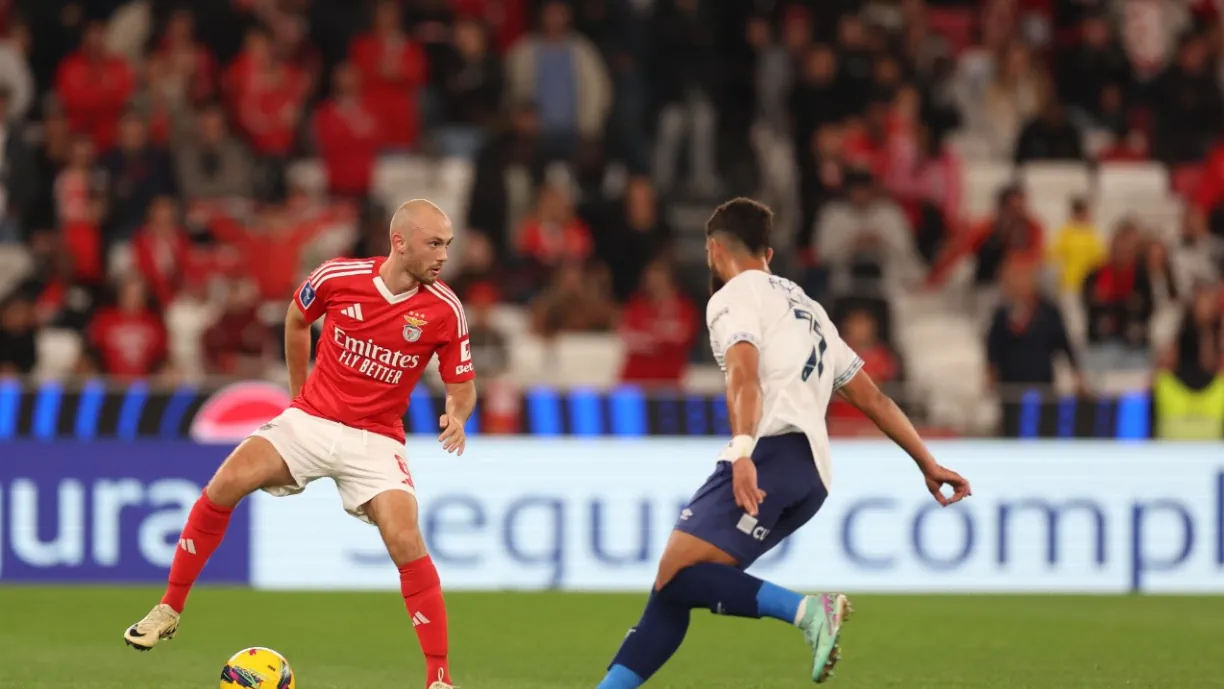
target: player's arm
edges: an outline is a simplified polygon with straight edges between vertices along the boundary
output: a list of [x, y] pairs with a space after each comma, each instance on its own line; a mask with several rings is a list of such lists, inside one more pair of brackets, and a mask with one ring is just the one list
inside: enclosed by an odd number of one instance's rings
[[311, 346], [310, 330], [311, 323], [299, 307], [295, 300], [287, 309], [285, 324], [285, 358], [288, 370], [290, 395], [293, 399], [299, 395], [305, 382], [308, 370]]
[[[862, 412], [888, 437], [910, 455], [924, 475], [928, 488], [937, 501], [944, 505], [952, 504], [971, 494], [969, 482], [958, 474], [939, 465], [931, 454], [909, 418], [890, 397], [881, 391], [866, 372], [859, 370], [850, 379], [838, 388], [839, 394]], [[944, 484], [950, 485], [955, 493], [950, 497], [944, 496], [940, 490]]]
[[762, 391], [759, 378], [759, 350], [753, 343], [742, 341], [733, 345], [727, 350], [724, 359], [726, 369], [727, 401], [729, 420], [733, 437], [746, 436], [750, 438], [755, 437], [762, 412]]
[[727, 381], [727, 397], [728, 413], [733, 439], [722, 458], [732, 463], [733, 477], [733, 491], [737, 504], [750, 515], [756, 516], [760, 504], [766, 497], [766, 493], [759, 488], [755, 466], [751, 456], [762, 412], [763, 394], [759, 377], [759, 349], [755, 343], [743, 339], [730, 346], [724, 356]]
[[463, 382], [446, 384], [445, 410], [447, 415], [453, 419], [465, 423], [472, 413], [474, 409], [477, 397], [475, 381], [470, 380]]
[[462, 455], [466, 443], [465, 424], [474, 410], [477, 396], [470, 344], [465, 317], [460, 307], [455, 313], [455, 336], [438, 349], [439, 372], [446, 388], [445, 413], [439, 418], [440, 432], [439, 440], [446, 451]]
[[290, 397], [296, 398], [301, 392], [307, 377], [311, 348], [310, 326], [324, 314], [326, 297], [317, 290], [321, 288], [330, 289], [325, 281], [319, 281], [318, 286], [312, 281], [319, 272], [318, 269], [299, 286], [287, 310], [285, 325], [285, 358], [289, 376]]

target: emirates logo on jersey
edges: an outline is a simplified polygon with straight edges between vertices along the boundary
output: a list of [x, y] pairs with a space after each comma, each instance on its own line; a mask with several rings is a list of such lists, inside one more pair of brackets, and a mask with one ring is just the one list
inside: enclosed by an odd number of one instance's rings
[[422, 314], [415, 312], [411, 312], [404, 316], [406, 323], [403, 329], [403, 336], [405, 340], [411, 343], [419, 340], [423, 332], [423, 326], [427, 325], [427, 321], [423, 318]]

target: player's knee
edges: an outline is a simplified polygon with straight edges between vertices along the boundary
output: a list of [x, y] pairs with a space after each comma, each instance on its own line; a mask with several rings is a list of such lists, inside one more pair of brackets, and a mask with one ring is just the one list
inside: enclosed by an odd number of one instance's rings
[[[255, 438], [244, 442], [221, 466], [210, 481], [206, 488], [206, 494], [213, 503], [225, 507], [233, 507], [245, 497], [263, 486], [291, 482], [292, 478], [284, 462], [265, 440]], [[254, 444], [253, 440], [261, 441]]]
[[425, 556], [427, 552], [424, 541], [419, 529], [414, 527], [401, 529], [385, 539], [388, 552], [393, 562], [397, 567], [420, 559]]

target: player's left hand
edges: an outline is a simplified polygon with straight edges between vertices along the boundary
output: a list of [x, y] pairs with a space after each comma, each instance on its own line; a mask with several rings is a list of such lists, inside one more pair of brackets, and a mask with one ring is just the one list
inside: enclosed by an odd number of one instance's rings
[[[934, 498], [944, 507], [955, 503], [973, 494], [968, 480], [956, 472], [936, 464], [932, 469], [924, 472], [926, 485]], [[945, 484], [953, 488], [953, 495], [949, 497], [942, 494], [942, 488]]]
[[751, 457], [742, 457], [732, 461], [733, 481], [733, 491], [737, 505], [744, 509], [746, 513], [754, 517], [758, 514], [759, 506], [766, 496], [766, 492], [759, 488], [756, 467]]
[[438, 439], [443, 445], [443, 449], [449, 453], [456, 453], [461, 456], [464, 450], [466, 441], [465, 428], [463, 423], [457, 419], [447, 414], [443, 414], [438, 421], [442, 430]]

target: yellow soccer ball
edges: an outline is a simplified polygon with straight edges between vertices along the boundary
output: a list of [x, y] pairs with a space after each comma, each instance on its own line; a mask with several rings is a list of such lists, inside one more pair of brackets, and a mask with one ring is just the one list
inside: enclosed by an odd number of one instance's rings
[[254, 647], [240, 651], [228, 660], [222, 671], [220, 681], [220, 689], [295, 689], [295, 677], [290, 665], [282, 655], [271, 649], [260, 647]]

